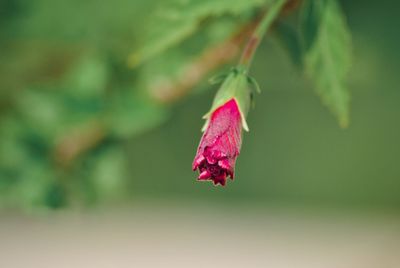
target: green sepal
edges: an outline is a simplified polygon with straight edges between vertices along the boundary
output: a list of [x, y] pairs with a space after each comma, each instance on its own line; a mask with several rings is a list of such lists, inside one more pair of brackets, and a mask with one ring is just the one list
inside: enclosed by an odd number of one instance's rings
[[229, 73], [222, 73], [224, 74], [219, 74], [212, 77], [208, 80], [211, 85], [214, 85], [222, 83], [227, 77], [228, 77]]
[[241, 115], [242, 125], [244, 130], [249, 131], [249, 129], [246, 121], [246, 117], [250, 107], [251, 101], [251, 90], [249, 80], [246, 69], [241, 67], [237, 67], [232, 69], [226, 77], [224, 81], [218, 91], [215, 97], [211, 108], [208, 113], [202, 117], [207, 120], [202, 130], [203, 131], [207, 128], [209, 121], [210, 116], [214, 111], [227, 102], [232, 99], [236, 100]]
[[256, 92], [260, 94], [261, 93], [261, 89], [257, 81], [252, 77], [248, 76], [248, 82], [253, 88]]
[[251, 87], [252, 91], [250, 94], [250, 100], [252, 109], [256, 108], [255, 107], [254, 92], [254, 91], [258, 93], [259, 94], [261, 94], [261, 89], [257, 81], [252, 77], [248, 76], [248, 82]]

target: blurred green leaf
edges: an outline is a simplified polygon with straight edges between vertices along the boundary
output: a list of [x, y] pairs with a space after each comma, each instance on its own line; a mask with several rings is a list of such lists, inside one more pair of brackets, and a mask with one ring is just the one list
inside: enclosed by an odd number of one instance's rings
[[116, 95], [111, 101], [110, 99], [109, 108], [105, 116], [106, 123], [110, 130], [112, 136], [120, 138], [129, 138], [135, 135], [140, 134], [149, 129], [156, 126], [161, 123], [167, 118], [168, 112], [166, 108], [156, 104], [144, 96], [139, 96], [141, 95], [130, 91], [126, 91]]
[[291, 60], [297, 67], [301, 67], [303, 63], [302, 61], [303, 57], [303, 53], [301, 41], [298, 34], [294, 28], [290, 25], [284, 22], [281, 21], [277, 21], [275, 29], [275, 33], [278, 39], [282, 45], [287, 51]]
[[15, 117], [9, 116], [1, 121], [0, 134], [0, 170], [4, 170], [3, 171], [12, 169], [19, 165], [20, 163], [24, 163], [29, 156], [24, 145], [20, 139], [25, 131], [24, 127], [17, 121]]
[[326, 4], [319, 10], [321, 18], [320, 26], [314, 41], [305, 56], [305, 65], [306, 73], [311, 79], [315, 85], [316, 92], [319, 94], [323, 101], [336, 116], [339, 120], [339, 124], [343, 127], [347, 127], [349, 120], [349, 108], [350, 94], [345, 84], [351, 63], [351, 37], [342, 12], [336, 0], [326, 0]]
[[158, 9], [150, 22], [143, 38], [143, 41], [138, 51], [132, 54], [129, 61], [132, 66], [146, 61], [154, 57], [169, 48], [178, 44], [198, 30], [207, 18], [220, 16], [228, 14], [238, 16], [250, 11], [254, 8], [267, 4], [271, 0], [249, 0], [245, 1], [239, 0], [204, 0], [200, 1], [196, 0], [175, 0], [167, 2]]
[[60, 96], [54, 92], [39, 91], [33, 89], [29, 90], [27, 89], [18, 99], [16, 107], [22, 122], [24, 122], [26, 128], [38, 133], [47, 139], [55, 138], [53, 137], [57, 132], [60, 124], [66, 112]]
[[175, 80], [181, 77], [184, 72], [185, 67], [200, 56], [206, 49], [223, 41], [231, 37], [233, 32], [238, 29], [243, 22], [239, 19], [235, 19], [227, 17], [224, 17], [213, 23], [205, 25], [206, 27], [199, 29], [195, 35], [189, 37], [184, 41], [178, 45], [168, 50], [168, 53], [163, 53], [148, 61], [146, 65], [143, 66], [140, 73], [142, 82], [144, 83], [147, 88], [155, 84], [160, 80]]
[[93, 52], [91, 53], [87, 53], [77, 62], [72, 66], [70, 71], [63, 82], [63, 87], [65, 87], [66, 91], [70, 93], [78, 98], [94, 98], [103, 96], [105, 92], [108, 81], [110, 77], [108, 68], [107, 63], [104, 58], [97, 54]]
[[122, 45], [124, 41], [132, 41], [132, 31], [140, 18], [141, 21], [145, 13], [140, 11], [147, 10], [158, 2], [152, 1], [143, 1], [121, 0], [95, 2], [89, 1], [71, 0], [67, 1], [63, 0], [17, 0], [17, 7], [12, 9], [17, 13], [14, 17], [16, 17], [8, 27], [8, 34], [12, 37], [25, 37], [36, 39], [57, 40], [87, 42], [83, 45], [94, 45], [104, 47], [108, 47], [116, 45]]
[[67, 199], [66, 192], [64, 188], [60, 183], [61, 182], [56, 182], [52, 183], [47, 186], [47, 190], [44, 196], [44, 204], [48, 207], [54, 209], [60, 208], [65, 206], [67, 203]]
[[96, 195], [99, 200], [111, 201], [120, 198], [128, 193], [128, 179], [126, 155], [120, 146], [114, 146], [106, 149], [98, 155], [96, 157], [93, 164], [91, 174], [90, 174]]
[[328, 0], [304, 0], [302, 6], [300, 16], [300, 28], [303, 40], [304, 48], [307, 52], [311, 48], [318, 34], [318, 30], [320, 26], [321, 22], [323, 18], [323, 11], [325, 8]]

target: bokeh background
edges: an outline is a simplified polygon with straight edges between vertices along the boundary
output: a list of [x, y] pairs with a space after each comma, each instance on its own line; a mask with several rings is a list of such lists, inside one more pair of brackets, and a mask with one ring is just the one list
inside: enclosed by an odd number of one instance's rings
[[[151, 45], [146, 32], [162, 13], [174, 17], [173, 1], [151, 0], [80, 1], [44, 0], [1, 0], [0, 8], [0, 267], [244, 267], [398, 267], [400, 263], [400, 142], [399, 39], [398, 5], [392, 1], [341, 1], [353, 38], [354, 60], [348, 84], [352, 94], [350, 127], [343, 130], [314, 93], [310, 84], [290, 58], [273, 30], [261, 45], [251, 71], [263, 90], [248, 118], [251, 131], [244, 134], [242, 152], [237, 162], [236, 179], [224, 188], [196, 182], [196, 174], [191, 171], [191, 165], [201, 134], [202, 116], [210, 106], [216, 87], [207, 84], [207, 78], [229, 67], [229, 63], [207, 73], [195, 86], [182, 90], [184, 67], [204, 52], [227, 39], [254, 14], [257, 7], [242, 13], [201, 18], [199, 32], [188, 37], [182, 44], [162, 52], [144, 64], [133, 67], [134, 51]], [[280, 19], [290, 24], [296, 20], [293, 14]]]

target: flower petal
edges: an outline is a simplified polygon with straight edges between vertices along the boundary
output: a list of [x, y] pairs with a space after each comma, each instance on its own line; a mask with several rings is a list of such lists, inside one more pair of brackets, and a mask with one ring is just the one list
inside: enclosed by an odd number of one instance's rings
[[202, 154], [198, 156], [197, 156], [194, 161], [192, 167], [193, 171], [197, 169], [205, 160], [205, 158]]
[[228, 159], [223, 159], [218, 161], [218, 166], [219, 166], [224, 169], [229, 171], [231, 168], [230, 164]]
[[198, 148], [197, 153], [192, 166], [193, 170], [198, 169], [200, 174], [197, 180], [211, 180], [216, 185], [220, 184], [225, 186], [228, 175], [233, 180], [234, 167], [236, 159], [240, 152], [242, 123], [241, 116], [236, 99], [231, 99], [216, 109], [210, 116], [206, 130], [203, 135]]
[[206, 169], [205, 170], [201, 172], [198, 178], [198, 180], [207, 180], [211, 177], [211, 173]]

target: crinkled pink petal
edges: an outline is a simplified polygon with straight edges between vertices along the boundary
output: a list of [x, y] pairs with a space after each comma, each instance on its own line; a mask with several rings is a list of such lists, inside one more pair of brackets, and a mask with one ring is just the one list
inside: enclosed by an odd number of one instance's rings
[[237, 103], [235, 99], [231, 99], [212, 113], [208, 126], [201, 139], [193, 164], [193, 170], [199, 169], [199, 180], [209, 180], [213, 181], [215, 185], [219, 184], [224, 185], [226, 184], [226, 178], [229, 177], [233, 180], [236, 159], [240, 152], [241, 142], [241, 133], [242, 125], [240, 112]]

